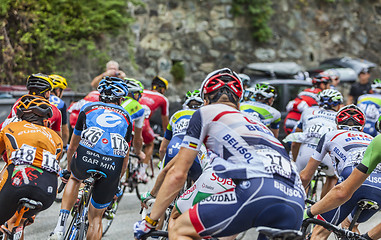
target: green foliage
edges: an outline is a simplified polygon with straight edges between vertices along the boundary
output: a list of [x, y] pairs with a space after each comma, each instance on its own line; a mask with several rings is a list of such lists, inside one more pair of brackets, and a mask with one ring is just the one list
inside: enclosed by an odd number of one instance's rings
[[255, 39], [260, 42], [265, 42], [269, 40], [272, 36], [272, 31], [268, 25], [268, 21], [269, 21], [273, 13], [272, 4], [272, 0], [233, 0], [232, 9], [232, 13], [236, 16], [243, 15], [249, 18], [251, 26], [253, 30], [252, 34]]
[[175, 83], [178, 84], [184, 81], [185, 77], [185, 72], [183, 64], [181, 61], [176, 61], [172, 66], [170, 73], [172, 74]]
[[[0, 5], [0, 43], [2, 50], [0, 57], [0, 79], [4, 79], [0, 83], [22, 84], [29, 73], [43, 72], [48, 74], [52, 72], [64, 71], [66, 59], [75, 59], [81, 56], [88, 56], [96, 59], [100, 57], [104, 58], [104, 54], [97, 45], [106, 34], [116, 35], [121, 31], [126, 31], [128, 26], [133, 20], [127, 13], [127, 0], [54, 0], [1, 0]], [[130, 0], [134, 4], [138, 2], [135, 0]]]

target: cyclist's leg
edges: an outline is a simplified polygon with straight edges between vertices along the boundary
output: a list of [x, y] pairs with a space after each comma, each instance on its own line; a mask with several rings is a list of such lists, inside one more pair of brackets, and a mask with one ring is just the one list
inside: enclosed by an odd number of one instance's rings
[[148, 180], [147, 175], [146, 176], [145, 171], [152, 157], [154, 148], [154, 133], [150, 125], [149, 120], [150, 119], [145, 119], [144, 122], [142, 130], [142, 134], [144, 145], [145, 143], [144, 152], [146, 156], [144, 160], [143, 161], [142, 167], [139, 170], [139, 177], [142, 178], [147, 178], [146, 180]]
[[91, 240], [96, 239], [101, 239], [102, 235], [102, 217], [104, 212], [106, 208], [100, 209], [95, 208], [92, 204], [90, 204], [89, 211], [88, 215], [89, 223], [87, 234], [87, 239]]
[[326, 180], [324, 184], [323, 185], [321, 194], [320, 198], [323, 198], [336, 184], [338, 180], [338, 178], [336, 174], [335, 169], [332, 163], [332, 161], [329, 155], [327, 154], [323, 159], [322, 164], [329, 168], [327, 169], [323, 169], [323, 173], [324, 171], [326, 175]]
[[186, 212], [176, 219], [172, 219], [169, 224], [169, 239], [191, 239], [189, 238], [196, 239], [200, 239], [202, 238], [197, 232], [190, 219], [189, 212], [188, 210], [187, 212]]
[[[192, 207], [187, 213], [180, 216], [173, 224], [170, 230], [181, 237], [182, 232], [187, 232], [194, 235], [194, 231], [187, 230], [190, 221], [198, 234], [203, 237], [215, 236], [213, 237], [229, 236], [246, 230], [252, 227], [263, 226], [275, 227], [281, 229], [300, 229], [303, 212], [304, 204], [303, 194], [302, 190], [296, 190], [281, 182], [276, 183], [283, 186], [274, 189], [275, 179], [258, 178], [247, 180], [239, 181], [234, 191], [230, 190], [223, 193], [214, 195], [207, 198]], [[291, 196], [285, 194], [292, 192]]]

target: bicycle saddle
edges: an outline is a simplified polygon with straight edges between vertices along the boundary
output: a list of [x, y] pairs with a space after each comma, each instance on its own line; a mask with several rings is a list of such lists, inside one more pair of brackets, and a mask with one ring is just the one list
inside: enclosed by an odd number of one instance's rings
[[43, 204], [41, 202], [37, 201], [27, 198], [21, 198], [18, 203], [18, 204], [26, 207], [32, 210], [37, 210], [42, 208], [43, 206]]
[[98, 170], [92, 169], [90, 169], [86, 171], [87, 173], [91, 174], [92, 177], [100, 177], [98, 178], [102, 177], [107, 178], [107, 175], [103, 172]]
[[260, 233], [265, 235], [269, 237], [269, 239], [280, 240], [301, 240], [302, 238], [302, 232], [301, 232], [297, 230], [283, 230], [274, 228], [266, 227], [257, 227], [256, 230]]
[[378, 203], [372, 200], [366, 199], [362, 199], [357, 202], [357, 203], [359, 206], [361, 208], [365, 210], [366, 209], [371, 209], [378, 210], [379, 208], [379, 207]]

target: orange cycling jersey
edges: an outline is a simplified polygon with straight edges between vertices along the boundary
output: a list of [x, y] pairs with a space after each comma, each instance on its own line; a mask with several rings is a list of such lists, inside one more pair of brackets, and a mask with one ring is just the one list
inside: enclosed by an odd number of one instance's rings
[[5, 151], [9, 160], [8, 164], [12, 163], [16, 165], [32, 165], [47, 171], [58, 173], [59, 169], [58, 160], [62, 152], [62, 148], [63, 144], [62, 140], [56, 132], [46, 127], [31, 123], [24, 120], [20, 122], [13, 122], [7, 125], [0, 133], [0, 151], [1, 155]]

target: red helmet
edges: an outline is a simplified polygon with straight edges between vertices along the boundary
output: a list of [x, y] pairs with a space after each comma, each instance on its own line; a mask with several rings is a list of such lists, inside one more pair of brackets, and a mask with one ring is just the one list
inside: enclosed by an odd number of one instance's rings
[[312, 82], [315, 86], [315, 84], [324, 83], [328, 83], [332, 82], [331, 76], [325, 72], [322, 72], [313, 77]]
[[215, 91], [223, 88], [227, 88], [232, 92], [240, 99], [243, 93], [243, 85], [241, 80], [237, 74], [235, 72], [228, 68], [224, 68], [212, 72], [206, 77], [201, 86], [201, 96], [204, 100], [204, 95]]
[[351, 104], [340, 109], [337, 114], [336, 117], [336, 125], [337, 123], [339, 129], [350, 130], [356, 130], [361, 131], [363, 128], [365, 124], [365, 116], [361, 109], [356, 106], [357, 105]]

